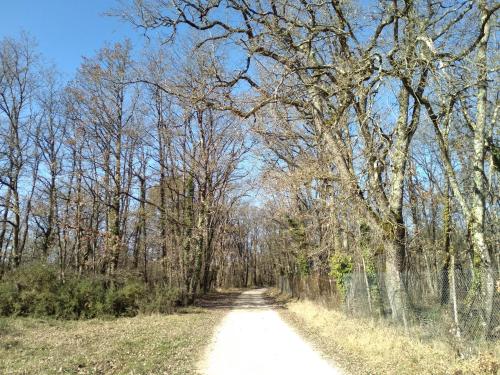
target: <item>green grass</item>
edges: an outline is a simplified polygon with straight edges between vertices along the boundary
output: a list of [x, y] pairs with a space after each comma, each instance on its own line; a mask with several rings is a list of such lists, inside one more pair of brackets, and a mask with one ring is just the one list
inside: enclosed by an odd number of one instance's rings
[[497, 375], [500, 370], [500, 342], [486, 347], [478, 354], [465, 359], [460, 357], [447, 342], [438, 339], [423, 341], [417, 340], [416, 335], [406, 335], [398, 329], [379, 322], [349, 317], [340, 312], [327, 309], [310, 301], [296, 301], [287, 303], [287, 309], [279, 311], [284, 318], [319, 349], [339, 364], [343, 368], [354, 374], [414, 375], [418, 374], [487, 375]]
[[213, 330], [223, 315], [223, 311], [195, 309], [186, 309], [183, 314], [139, 316], [109, 320], [65, 321], [49, 319], [19, 318], [0, 318], [0, 374], [156, 374], [181, 375], [196, 374], [196, 368], [206, 346], [211, 338]]

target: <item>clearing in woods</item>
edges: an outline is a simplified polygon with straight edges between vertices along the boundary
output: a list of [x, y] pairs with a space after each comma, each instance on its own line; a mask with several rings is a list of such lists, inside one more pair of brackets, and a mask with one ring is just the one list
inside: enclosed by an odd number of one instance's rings
[[295, 375], [313, 374], [318, 375], [336, 375], [343, 374], [340, 370], [326, 360], [297, 334], [291, 327], [282, 320], [276, 310], [279, 306], [275, 305], [272, 300], [264, 296], [265, 288], [243, 292], [236, 297], [203, 301], [204, 307], [213, 308], [224, 308], [232, 307], [235, 309], [228, 313], [216, 331], [215, 336], [200, 367], [201, 372], [206, 375], [272, 375], [280, 374]]

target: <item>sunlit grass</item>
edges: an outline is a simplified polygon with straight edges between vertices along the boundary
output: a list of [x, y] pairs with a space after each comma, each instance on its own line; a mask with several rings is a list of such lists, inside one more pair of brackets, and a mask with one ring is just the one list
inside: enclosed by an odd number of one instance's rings
[[499, 370], [500, 347], [498, 343], [476, 356], [466, 359], [460, 358], [450, 345], [444, 340], [436, 339], [422, 342], [413, 335], [406, 335], [397, 328], [374, 321], [348, 317], [342, 312], [330, 310], [308, 301], [291, 302], [287, 305], [288, 309], [282, 311], [283, 316], [303, 334], [329, 356], [338, 361], [340, 365], [349, 370], [354, 374], [392, 374], [396, 375], [412, 374], [452, 374], [456, 375], [475, 374], [497, 374]]
[[109, 320], [65, 321], [25, 318], [5, 318], [0, 320], [0, 374], [156, 374], [181, 375], [195, 374], [198, 362], [212, 335], [213, 330], [223, 315], [223, 311], [213, 311], [189, 309], [182, 314], [141, 316]]

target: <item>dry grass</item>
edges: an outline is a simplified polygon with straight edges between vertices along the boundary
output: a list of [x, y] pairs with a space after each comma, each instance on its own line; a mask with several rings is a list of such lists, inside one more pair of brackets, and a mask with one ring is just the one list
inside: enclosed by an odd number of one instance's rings
[[184, 375], [196, 373], [196, 366], [204, 349], [211, 337], [214, 328], [223, 316], [224, 312], [215, 310], [189, 309], [183, 314], [142, 316], [112, 320], [67, 321], [45, 320], [26, 318], [10, 318], [0, 320], [0, 373], [5, 374], [152, 374]]
[[308, 301], [290, 302], [287, 306], [289, 310], [282, 311], [283, 316], [321, 350], [338, 362], [340, 366], [355, 374], [392, 374], [397, 375], [412, 374], [452, 374], [456, 375], [475, 374], [499, 374], [500, 344], [476, 357], [465, 359], [459, 359], [449, 345], [442, 341], [436, 340], [423, 343], [413, 337], [404, 335], [398, 329], [368, 320], [350, 318], [339, 312], [330, 310]]

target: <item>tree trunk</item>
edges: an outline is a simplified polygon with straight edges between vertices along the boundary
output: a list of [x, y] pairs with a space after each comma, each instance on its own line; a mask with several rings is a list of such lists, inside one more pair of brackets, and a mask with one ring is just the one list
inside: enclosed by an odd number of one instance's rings
[[402, 274], [404, 262], [405, 252], [406, 229], [403, 219], [403, 202], [404, 182], [410, 142], [413, 134], [414, 128], [419, 120], [417, 104], [415, 104], [411, 123], [408, 127], [409, 101], [409, 93], [407, 89], [402, 87], [398, 98], [399, 106], [399, 115], [395, 129], [396, 141], [392, 158], [392, 176], [390, 184], [391, 190], [389, 201], [390, 213], [384, 224], [385, 237], [387, 241], [386, 252], [386, 287], [391, 310], [392, 317], [394, 321], [401, 322], [407, 327], [407, 293], [403, 281]]
[[451, 255], [450, 251], [451, 235], [451, 200], [448, 182], [445, 188], [445, 204], [443, 212], [443, 223], [444, 227], [443, 234], [443, 250], [445, 257], [442, 269], [441, 270], [441, 295], [440, 297], [441, 305], [447, 305], [449, 301], [450, 292], [449, 277], [449, 272]]
[[[488, 101], [487, 97], [488, 79], [488, 68], [487, 53], [488, 41], [490, 33], [490, 25], [488, 21], [484, 27], [484, 34], [480, 41], [479, 45], [476, 65], [478, 69], [477, 115], [474, 131], [474, 141], [473, 139], [474, 151], [473, 161], [474, 167], [474, 174], [473, 181], [474, 185], [471, 212], [471, 237], [474, 249], [474, 253], [480, 258], [481, 264], [480, 270], [481, 286], [481, 290], [483, 297], [483, 308], [485, 332], [486, 337], [490, 331], [491, 317], [493, 309], [493, 301], [495, 289], [494, 282], [494, 271], [489, 251], [485, 242], [484, 229], [485, 207], [485, 195], [486, 191], [484, 166], [485, 160], [485, 139]], [[487, 2], [484, 0], [480, 1], [481, 15], [481, 24], [483, 24], [488, 15]]]

